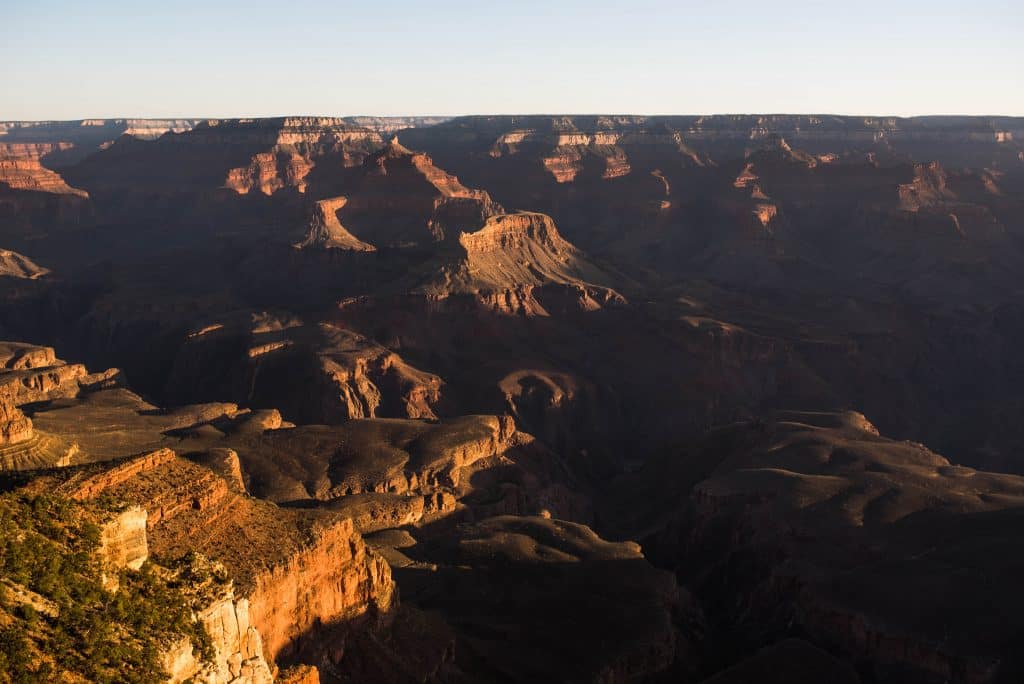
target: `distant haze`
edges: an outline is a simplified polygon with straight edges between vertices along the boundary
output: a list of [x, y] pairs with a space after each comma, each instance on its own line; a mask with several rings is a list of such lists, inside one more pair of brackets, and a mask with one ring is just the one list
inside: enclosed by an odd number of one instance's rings
[[989, 114], [1024, 115], [1024, 3], [1019, 0], [826, 2], [721, 0], [703, 2], [554, 0], [499, 3], [477, 0], [322, 2], [313, 0], [181, 3], [57, 0], [3, 1], [0, 17], [0, 120], [196, 116], [222, 117], [297, 114], [452, 115], [470, 113], [702, 113]]

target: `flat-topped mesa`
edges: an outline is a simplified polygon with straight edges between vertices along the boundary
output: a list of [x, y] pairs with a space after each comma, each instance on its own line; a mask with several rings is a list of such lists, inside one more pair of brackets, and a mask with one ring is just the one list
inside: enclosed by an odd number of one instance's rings
[[355, 125], [371, 129], [383, 135], [392, 134], [405, 129], [411, 128], [430, 127], [448, 121], [452, 117], [440, 116], [352, 116], [345, 119]]
[[0, 249], [0, 277], [9, 277], [34, 280], [42, 277], [50, 273], [49, 269], [43, 268], [24, 255], [5, 249]]
[[341, 223], [338, 218], [338, 211], [348, 203], [348, 197], [341, 196], [317, 201], [313, 207], [308, 225], [308, 231], [305, 240], [295, 246], [300, 249], [309, 248], [335, 249], [359, 252], [376, 251], [374, 246], [360, 240], [351, 234]]
[[535, 212], [519, 212], [514, 214], [503, 214], [489, 218], [482, 228], [472, 233], [462, 233], [459, 237], [459, 242], [469, 255], [486, 254], [526, 249], [536, 246], [542, 247], [565, 262], [580, 256], [580, 252], [560, 235], [551, 217]]
[[564, 291], [571, 290], [579, 300], [578, 305], [586, 309], [600, 308], [601, 302], [623, 299], [604, 285], [610, 278], [561, 236], [550, 217], [534, 211], [488, 217], [483, 227], [473, 233], [462, 233], [458, 240], [464, 254], [443, 264], [436, 276], [417, 290], [431, 297], [440, 299], [457, 294], [470, 294], [486, 305], [505, 312], [547, 315], [547, 308], [536, 295], [544, 288], [553, 296], [552, 302], [561, 308]]
[[528, 435], [517, 432], [511, 416], [464, 416], [435, 423], [412, 420], [383, 419], [350, 421], [338, 426], [308, 426], [256, 435], [238, 446], [244, 468], [250, 475], [254, 494], [276, 501], [311, 499], [329, 501], [361, 494], [395, 494], [407, 496], [426, 496], [454, 490], [468, 484], [464, 476], [479, 461], [501, 455], [511, 448], [532, 441]]
[[80, 388], [79, 381], [87, 379], [88, 374], [85, 367], [80, 364], [68, 364], [56, 358], [53, 348], [20, 343], [0, 342], [0, 395], [18, 406], [32, 402], [61, 397], [75, 396]]

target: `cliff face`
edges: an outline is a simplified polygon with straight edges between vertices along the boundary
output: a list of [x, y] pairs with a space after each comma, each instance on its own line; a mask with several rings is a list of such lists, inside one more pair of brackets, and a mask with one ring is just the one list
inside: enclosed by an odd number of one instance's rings
[[60, 152], [68, 149], [72, 146], [63, 143], [49, 144], [45, 143], [33, 144], [12, 144], [0, 143], [0, 182], [14, 189], [59, 194], [73, 195], [84, 198], [89, 197], [87, 192], [69, 186], [59, 174], [43, 166], [41, 158], [46, 155]]
[[426, 283], [416, 289], [438, 300], [454, 295], [469, 294], [486, 307], [502, 313], [537, 315], [561, 314], [561, 309], [594, 310], [607, 303], [624, 301], [621, 295], [603, 286], [610, 278], [561, 236], [550, 217], [538, 213], [521, 212], [490, 217], [478, 231], [460, 233], [459, 244], [464, 254], [444, 261]]
[[[382, 141], [376, 131], [352, 124], [341, 118], [291, 117], [274, 122], [273, 130], [266, 130], [265, 144], [269, 144], [271, 149], [253, 155], [248, 165], [228, 170], [224, 186], [242, 195], [257, 191], [265, 195], [271, 195], [284, 188], [293, 188], [303, 194], [307, 188], [307, 177], [321, 158], [329, 159], [345, 167], [358, 165], [373, 150], [379, 147]], [[235, 143], [234, 130], [255, 126], [263, 126], [264, 122], [235, 121], [216, 124], [225, 130], [224, 142]]]
[[[50, 168], [51, 160], [72, 153], [74, 145], [63, 142], [39, 142], [17, 143], [7, 142], [0, 136], [0, 214], [3, 218], [3, 227], [8, 234], [21, 239], [29, 235], [40, 235], [53, 228], [78, 225], [91, 216], [92, 210], [88, 192], [68, 184], [60, 173]], [[10, 261], [10, 256], [0, 261]], [[4, 269], [0, 265], [0, 274]]]
[[[60, 487], [76, 499], [92, 499], [102, 494], [148, 509], [147, 530], [151, 549], [162, 559], [178, 559], [194, 551], [224, 565], [229, 576], [235, 580], [235, 595], [204, 608], [200, 616], [216, 641], [221, 639], [219, 672], [226, 667], [233, 673], [257, 656], [261, 647], [266, 660], [307, 658], [314, 663], [327, 656], [341, 657], [331, 649], [343, 642], [344, 632], [357, 622], [369, 625], [389, 612], [398, 601], [390, 570], [383, 559], [368, 549], [349, 519], [325, 512], [305, 512], [283, 509], [233, 491], [228, 482], [209, 470], [164, 450], [121, 461], [116, 466], [96, 465], [72, 474]], [[184, 646], [170, 655], [176, 672], [187, 673], [196, 666], [189, 647]], [[110, 544], [111, 556], [128, 556], [120, 550], [128, 545], [123, 534], [110, 534], [120, 542]], [[262, 668], [257, 659], [248, 676], [260, 682]], [[339, 633], [340, 642], [329, 635]]]
[[310, 543], [270, 570], [255, 575], [249, 597], [253, 622], [264, 636], [269, 657], [310, 658], [328, 657], [338, 660], [343, 653], [327, 634], [334, 628], [344, 628], [364, 616], [374, 619], [389, 612], [397, 599], [389, 567], [383, 558], [372, 553], [354, 530], [351, 520], [346, 519], [317, 533]]
[[337, 212], [345, 206], [349, 200], [345, 197], [337, 197], [318, 201], [314, 205], [308, 226], [307, 235], [304, 241], [298, 244], [299, 248], [313, 247], [359, 251], [373, 251], [377, 248], [356, 238], [344, 228], [338, 219]]
[[[196, 652], [190, 638], [182, 638], [179, 642], [165, 646], [160, 659], [171, 684], [190, 681], [206, 684], [269, 684], [273, 681], [269, 659], [264, 654], [261, 636], [251, 621], [248, 600], [235, 598], [231, 584], [211, 595], [207, 587], [187, 586], [185, 591], [196, 595], [195, 620], [202, 625], [211, 640], [213, 649], [212, 659], [208, 661]], [[118, 592], [119, 586], [117, 571], [122, 569], [139, 570], [148, 559], [147, 511], [136, 505], [116, 515], [102, 526], [98, 556], [105, 569], [104, 584], [108, 591]]]
[[117, 570], [125, 568], [138, 571], [149, 558], [148, 540], [146, 531], [147, 511], [140, 507], [131, 507], [115, 515], [102, 526], [98, 554], [101, 563], [114, 572], [104, 576], [105, 584], [108, 590], [116, 591], [118, 587]]
[[15, 444], [29, 440], [33, 437], [32, 422], [18, 408], [0, 398], [0, 446]]
[[85, 389], [117, 383], [116, 371], [90, 375], [82, 364], [67, 364], [56, 357], [53, 349], [24, 343], [0, 342], [0, 471], [68, 464], [68, 460], [77, 450], [76, 446], [37, 432], [32, 421], [19, 407], [37, 402], [76, 397]]
[[226, 596], [219, 598], [198, 610], [196, 618], [203, 626], [211, 638], [214, 651], [213, 662], [205, 662], [195, 653], [191, 643], [185, 640], [167, 649], [163, 655], [164, 668], [168, 672], [170, 684], [177, 684], [188, 681], [204, 684], [271, 684], [274, 680], [268, 658], [265, 654], [260, 633], [252, 623], [248, 600], [235, 598], [230, 589]]
[[[462, 230], [476, 228], [488, 217], [500, 212], [500, 208], [485, 191], [467, 188], [457, 178], [435, 165], [429, 156], [405, 148], [394, 137], [384, 148], [370, 156], [343, 181], [347, 201], [338, 209], [337, 216], [348, 231], [360, 240], [378, 247], [409, 247], [453, 239]], [[383, 214], [388, 220], [377, 220]]]
[[419, 148], [422, 136], [444, 139], [450, 145], [472, 145], [492, 157], [542, 150], [586, 151], [590, 154], [607, 156], [607, 148], [618, 147], [635, 154], [647, 147], [685, 144], [716, 159], [738, 153], [753, 142], [782, 135], [796, 147], [833, 152], [874, 145], [880, 150], [888, 148], [938, 151], [945, 145], [948, 157], [964, 160], [964, 154], [984, 154], [1002, 146], [1016, 154], [1022, 131], [1021, 119], [1009, 117], [921, 117], [917, 118], [774, 115], [712, 116], [482, 116], [459, 117], [433, 127], [404, 134]]

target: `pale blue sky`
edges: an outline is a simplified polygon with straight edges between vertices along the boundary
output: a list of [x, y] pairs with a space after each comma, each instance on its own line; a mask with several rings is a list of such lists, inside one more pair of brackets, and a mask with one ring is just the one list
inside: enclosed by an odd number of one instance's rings
[[262, 116], [294, 114], [633, 113], [799, 112], [901, 115], [951, 113], [1024, 115], [1024, 0], [909, 0], [834, 2], [723, 0], [700, 2], [569, 0], [493, 2], [387, 0], [351, 2], [292, 0], [233, 2], [128, 2], [120, 0], [0, 0], [0, 120], [133, 116]]

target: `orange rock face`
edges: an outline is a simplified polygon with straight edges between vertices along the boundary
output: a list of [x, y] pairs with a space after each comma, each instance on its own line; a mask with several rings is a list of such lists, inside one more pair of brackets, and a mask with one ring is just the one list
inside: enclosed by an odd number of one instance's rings
[[0, 446], [22, 442], [29, 440], [33, 437], [32, 422], [18, 408], [0, 399]]
[[[204, 467], [179, 458], [171, 450], [162, 450], [112, 464], [96, 464], [66, 475], [58, 486], [60, 492], [83, 501], [103, 495], [137, 505], [154, 554], [168, 561], [195, 551], [223, 564], [236, 582], [236, 595], [246, 600], [247, 619], [262, 637], [262, 652], [269, 662], [278, 657], [326, 657], [332, 653], [333, 641], [325, 635], [332, 630], [346, 630], [358, 623], [369, 627], [385, 617], [397, 603], [397, 594], [387, 562], [367, 548], [350, 519], [331, 514], [287, 512], [233, 490], [228, 481]], [[121, 534], [110, 546], [113, 556], [137, 558]]]
[[304, 638], [312, 632], [338, 626], [363, 617], [373, 618], [387, 613], [397, 600], [389, 566], [381, 557], [371, 553], [354, 529], [350, 520], [344, 520], [329, 528], [320, 531], [307, 546], [290, 555], [288, 559], [267, 571], [256, 574], [249, 597], [253, 622], [263, 636], [268, 656], [290, 655], [307, 650], [314, 653], [331, 649], [331, 643], [304, 643]]
[[336, 197], [317, 201], [314, 206], [310, 220], [306, 239], [297, 246], [301, 248], [312, 247], [328, 248], [358, 251], [375, 251], [375, 247], [356, 238], [344, 228], [338, 219], [338, 213], [348, 202], [348, 197]]
[[0, 144], [0, 182], [16, 190], [27, 190], [47, 193], [72, 195], [84, 198], [89, 194], [82, 190], [70, 187], [59, 174], [43, 166], [41, 158], [46, 155], [60, 150], [70, 149], [71, 145], [58, 143], [52, 144], [43, 143], [29, 144]]

